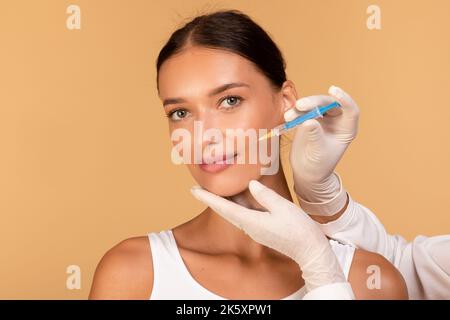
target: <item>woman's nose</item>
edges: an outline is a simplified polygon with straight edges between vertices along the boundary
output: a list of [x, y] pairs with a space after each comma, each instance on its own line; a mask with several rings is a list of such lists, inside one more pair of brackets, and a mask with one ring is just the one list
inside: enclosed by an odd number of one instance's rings
[[215, 134], [219, 131], [225, 133], [228, 125], [221, 116], [213, 111], [211, 107], [207, 108], [201, 108], [197, 115], [196, 119], [197, 127], [201, 128], [203, 132], [207, 132], [207, 135]]
[[205, 148], [209, 148], [215, 145], [225, 143], [226, 136], [226, 132], [229, 124], [225, 123], [221, 117], [207, 109], [200, 111], [197, 115], [194, 125], [194, 142], [201, 150], [205, 150]]

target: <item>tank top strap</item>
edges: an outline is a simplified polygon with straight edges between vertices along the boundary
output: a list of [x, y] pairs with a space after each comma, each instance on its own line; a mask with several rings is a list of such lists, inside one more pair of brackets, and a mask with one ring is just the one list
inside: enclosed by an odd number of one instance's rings
[[347, 244], [343, 244], [335, 240], [331, 239], [329, 241], [332, 248], [337, 258], [347, 281], [348, 281], [348, 277], [351, 266], [353, 259], [354, 253], [356, 248], [353, 246]]
[[148, 234], [149, 242], [150, 242], [153, 265], [153, 287], [150, 299], [173, 299], [177, 292], [187, 286], [182, 272], [180, 272], [181, 268], [177, 255], [177, 249], [169, 230], [164, 230], [159, 232], [152, 232]]

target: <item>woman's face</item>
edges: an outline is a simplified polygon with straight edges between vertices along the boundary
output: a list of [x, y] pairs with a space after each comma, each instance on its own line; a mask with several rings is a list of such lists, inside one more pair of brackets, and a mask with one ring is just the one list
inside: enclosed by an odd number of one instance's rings
[[[249, 143], [255, 139], [245, 138], [245, 146], [238, 145], [236, 136], [227, 136], [227, 129], [252, 129], [258, 134], [258, 129], [269, 129], [283, 123], [283, 114], [290, 106], [286, 105], [282, 90], [277, 90], [272, 87], [267, 77], [260, 72], [250, 61], [239, 55], [223, 50], [194, 46], [185, 49], [165, 61], [159, 70], [159, 95], [164, 105], [164, 110], [168, 117], [170, 133], [178, 129], [186, 129], [192, 138], [190, 144], [190, 160], [187, 166], [197, 183], [206, 189], [221, 196], [229, 196], [237, 194], [247, 189], [250, 179], [260, 179], [262, 165], [258, 154], [256, 163], [249, 160]], [[213, 128], [220, 130], [224, 139], [218, 140], [194, 135], [195, 126], [203, 131]], [[233, 164], [225, 165], [210, 163], [225, 158], [232, 158]], [[200, 150], [202, 161], [210, 164], [195, 163], [194, 150]], [[267, 155], [271, 154], [270, 139], [265, 141], [268, 149]], [[179, 153], [183, 157], [188, 150], [181, 149]], [[256, 150], [260, 150], [256, 140]], [[179, 141], [173, 141], [174, 146]], [[236, 163], [242, 160], [246, 163]], [[214, 153], [213, 149], [219, 153]]]

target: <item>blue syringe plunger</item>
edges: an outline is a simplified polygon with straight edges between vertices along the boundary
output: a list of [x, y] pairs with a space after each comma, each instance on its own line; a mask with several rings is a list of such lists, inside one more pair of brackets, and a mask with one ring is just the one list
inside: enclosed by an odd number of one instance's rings
[[289, 129], [293, 128], [307, 120], [316, 118], [321, 117], [329, 110], [333, 108], [342, 106], [336, 101], [328, 105], [320, 107], [316, 107], [307, 113], [274, 128], [269, 132], [263, 136], [258, 139], [261, 140], [269, 138], [273, 136], [279, 136]]

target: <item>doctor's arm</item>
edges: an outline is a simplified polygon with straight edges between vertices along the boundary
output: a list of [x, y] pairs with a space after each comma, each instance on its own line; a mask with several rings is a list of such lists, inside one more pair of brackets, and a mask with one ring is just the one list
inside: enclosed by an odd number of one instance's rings
[[369, 209], [354, 201], [342, 186], [342, 182], [335, 170], [337, 164], [350, 144], [357, 136], [360, 111], [357, 105], [350, 95], [339, 87], [331, 86], [328, 91], [329, 95], [317, 95], [305, 97], [296, 101], [295, 108], [290, 109], [284, 114], [286, 122], [291, 120], [304, 112], [308, 112], [317, 106], [325, 105], [337, 100], [343, 108], [329, 110], [323, 117], [306, 121], [298, 127], [293, 140], [290, 155], [290, 163], [293, 171], [294, 189], [302, 209], [314, 219], [324, 234], [339, 241], [353, 245], [366, 250], [376, 252], [382, 255], [399, 269], [407, 282], [410, 298], [450, 298], [450, 235], [428, 238], [419, 236], [410, 244], [402, 236], [388, 234], [382, 224]]
[[[384, 256], [388, 260], [397, 267], [404, 277], [408, 287], [410, 299], [450, 299], [450, 250], [450, 235], [446, 235], [431, 237], [418, 236], [411, 242], [406, 241], [402, 236], [389, 234], [374, 213], [369, 209], [354, 200], [343, 188], [340, 176], [335, 172], [335, 184], [339, 187], [328, 195], [328, 200], [324, 202], [313, 202], [304, 200], [302, 196], [297, 193], [297, 198], [301, 207], [315, 220], [322, 231], [329, 237]], [[341, 210], [336, 211], [336, 207], [341, 205], [344, 197], [347, 201]], [[330, 215], [324, 215], [327, 211]], [[335, 210], [335, 214], [330, 213]]]

